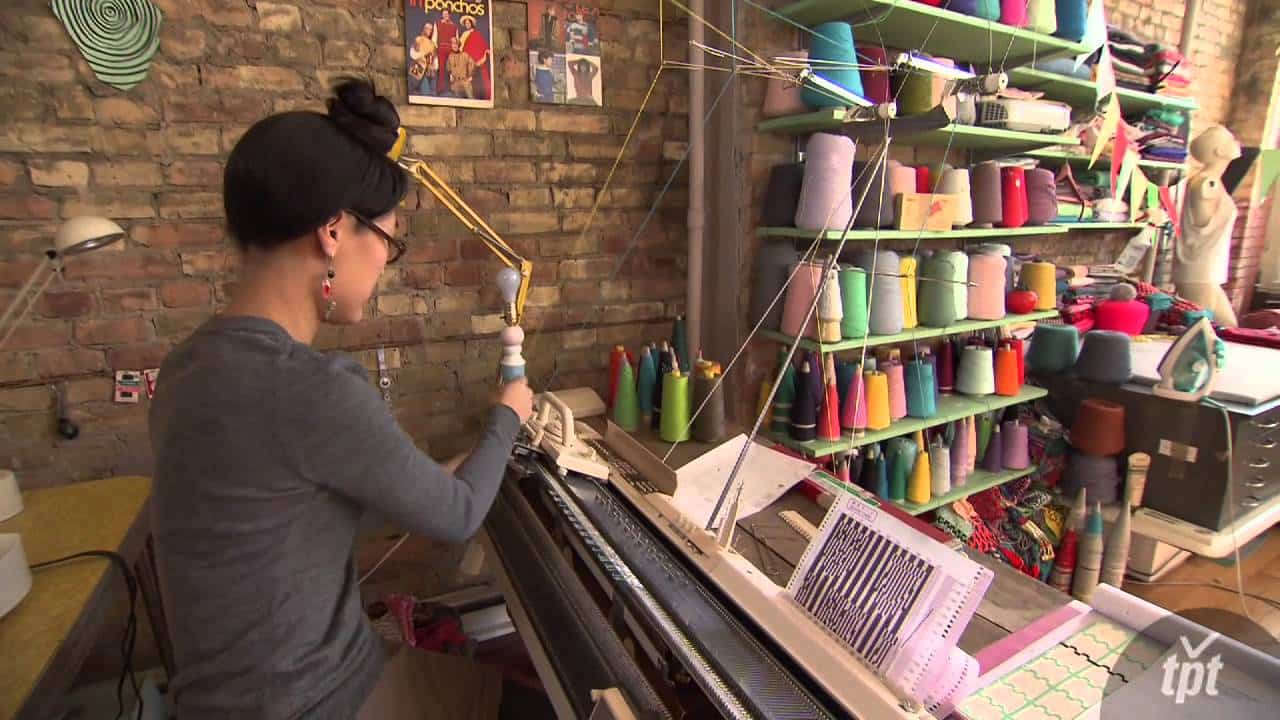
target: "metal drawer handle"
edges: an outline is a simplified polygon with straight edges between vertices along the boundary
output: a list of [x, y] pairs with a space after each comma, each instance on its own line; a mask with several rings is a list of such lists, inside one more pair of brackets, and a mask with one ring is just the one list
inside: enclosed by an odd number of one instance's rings
[[1254, 458], [1249, 461], [1249, 467], [1257, 469], [1262, 469], [1270, 466], [1270, 460], [1265, 458]]
[[1256, 427], [1264, 429], [1272, 429], [1280, 427], [1280, 418], [1276, 418], [1265, 422], [1255, 419], [1250, 422]]
[[1256, 446], [1265, 449], [1271, 449], [1276, 447], [1278, 443], [1276, 439], [1272, 437], [1268, 437], [1255, 443]]
[[1255, 496], [1246, 496], [1241, 502], [1242, 505], [1247, 508], [1257, 508], [1263, 501]]
[[1252, 478], [1245, 480], [1244, 483], [1245, 487], [1252, 489], [1258, 489], [1264, 487], [1266, 483], [1265, 477], [1257, 475]]

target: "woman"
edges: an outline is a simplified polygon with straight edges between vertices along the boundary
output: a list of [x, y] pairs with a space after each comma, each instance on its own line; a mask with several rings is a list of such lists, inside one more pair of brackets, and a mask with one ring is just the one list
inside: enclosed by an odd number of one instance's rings
[[464, 31], [460, 34], [461, 49], [475, 62], [474, 83], [476, 98], [487, 100], [492, 98], [492, 89], [489, 63], [491, 56], [490, 48], [485, 38], [476, 28], [476, 22], [472, 16], [464, 15], [460, 21]]
[[155, 458], [153, 533], [177, 668], [170, 692], [180, 718], [368, 717], [371, 697], [385, 707], [387, 675], [414, 679], [397, 660], [387, 663], [382, 644], [362, 611], [353, 561], [357, 522], [366, 510], [439, 541], [460, 543], [474, 534], [493, 502], [518, 429], [531, 413], [532, 394], [524, 382], [502, 386], [472, 452], [453, 474], [417, 449], [356, 361], [343, 354], [320, 352], [310, 347], [322, 323], [349, 324], [359, 321], [384, 267], [404, 253], [394, 210], [408, 191], [408, 178], [386, 155], [397, 139], [398, 116], [392, 104], [363, 80], [340, 83], [324, 114], [298, 111], [273, 115], [253, 125], [232, 149], [224, 172], [224, 206], [229, 230], [243, 254], [242, 271], [226, 312], [209, 320], [165, 358], [150, 413], [150, 432]]

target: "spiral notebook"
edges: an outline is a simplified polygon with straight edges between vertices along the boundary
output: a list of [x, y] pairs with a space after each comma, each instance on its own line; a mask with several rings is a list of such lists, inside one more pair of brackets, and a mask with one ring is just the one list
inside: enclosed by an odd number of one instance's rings
[[949, 708], [976, 676], [976, 661], [956, 648], [957, 639], [972, 618], [994, 575], [990, 570], [922, 534], [881, 509], [879, 500], [854, 487], [850, 493], [842, 493], [830, 509], [787, 586], [788, 595], [822, 627], [885, 679], [895, 691], [931, 707]]

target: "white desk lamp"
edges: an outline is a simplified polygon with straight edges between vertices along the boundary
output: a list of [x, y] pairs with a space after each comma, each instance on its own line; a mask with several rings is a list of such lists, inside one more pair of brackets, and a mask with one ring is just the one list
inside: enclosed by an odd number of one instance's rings
[[[64, 222], [55, 234], [53, 247], [45, 252], [43, 259], [0, 317], [0, 349], [4, 346], [18, 326], [25, 320], [35, 302], [54, 278], [60, 275], [63, 258], [99, 249], [118, 241], [125, 234], [118, 224], [109, 219], [97, 217], [77, 217]], [[0, 534], [0, 616], [5, 615], [23, 599], [31, 588], [31, 577], [19, 534]], [[22, 512], [23, 505], [14, 472], [0, 468], [0, 522]]]
[[[77, 217], [63, 223], [55, 235], [53, 248], [46, 251], [41, 262], [0, 317], [0, 349], [4, 346], [13, 332], [27, 316], [31, 308], [51, 281], [60, 274], [63, 258], [88, 252], [112, 244], [124, 236], [124, 231], [113, 220], [97, 217]], [[37, 290], [32, 291], [40, 277], [51, 265], [54, 270], [47, 274]]]

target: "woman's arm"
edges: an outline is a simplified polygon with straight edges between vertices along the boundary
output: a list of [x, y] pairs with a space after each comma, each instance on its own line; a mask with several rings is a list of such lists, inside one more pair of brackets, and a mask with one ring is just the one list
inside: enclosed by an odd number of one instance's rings
[[520, 424], [517, 412], [502, 404], [489, 409], [486, 426], [476, 439], [473, 449], [453, 473], [421, 451], [397, 422], [390, 409], [355, 360], [345, 360], [310, 379], [303, 378], [282, 382], [279, 401], [281, 444], [295, 462], [304, 477], [402, 525], [407, 530], [442, 542], [461, 543], [474, 534], [487, 514], [500, 485]]

